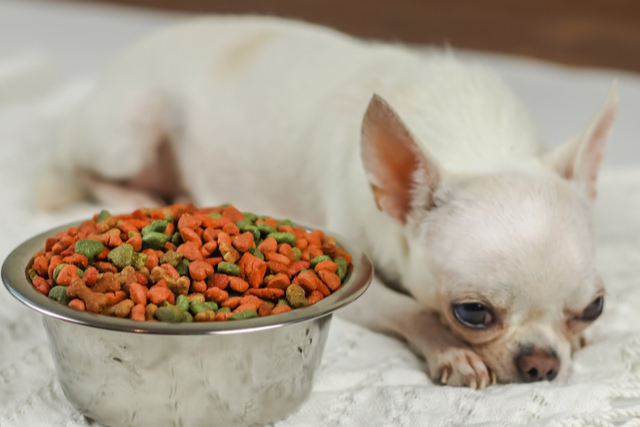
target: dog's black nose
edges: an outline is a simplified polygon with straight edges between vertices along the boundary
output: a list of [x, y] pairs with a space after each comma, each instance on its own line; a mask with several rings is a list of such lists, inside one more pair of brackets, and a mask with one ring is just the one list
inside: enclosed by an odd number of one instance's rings
[[557, 375], [560, 368], [560, 361], [558, 357], [548, 352], [537, 349], [532, 353], [526, 354], [522, 354], [516, 358], [516, 365], [521, 374], [523, 381], [528, 382], [547, 380], [552, 381]]

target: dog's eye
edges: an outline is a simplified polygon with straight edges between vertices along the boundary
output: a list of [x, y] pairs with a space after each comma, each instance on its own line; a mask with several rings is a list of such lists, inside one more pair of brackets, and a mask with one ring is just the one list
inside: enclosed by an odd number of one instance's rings
[[461, 303], [463, 304], [458, 304], [453, 307], [453, 311], [455, 316], [459, 322], [466, 326], [474, 328], [484, 328], [492, 322], [492, 316], [488, 308], [482, 304], [478, 303]]
[[592, 302], [587, 306], [579, 317], [580, 320], [587, 321], [592, 321], [599, 317], [603, 310], [604, 302], [604, 296], [599, 296]]

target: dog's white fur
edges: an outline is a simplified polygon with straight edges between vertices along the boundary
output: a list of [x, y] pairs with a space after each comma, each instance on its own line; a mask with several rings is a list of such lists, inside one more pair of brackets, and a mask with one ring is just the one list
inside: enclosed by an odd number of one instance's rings
[[[398, 334], [427, 359], [431, 375], [455, 385], [483, 386], [495, 378], [504, 382], [520, 380], [514, 358], [522, 345], [555, 349], [561, 360], [561, 374], [568, 371], [572, 343], [585, 325], [571, 320], [603, 290], [594, 266], [589, 206], [595, 195], [595, 181], [616, 109], [615, 87], [595, 120], [577, 138], [548, 154], [524, 108], [498, 78], [480, 66], [462, 64], [447, 53], [420, 56], [402, 47], [362, 42], [325, 28], [279, 19], [248, 17], [211, 17], [167, 29], [130, 48], [116, 61], [91, 98], [68, 123], [55, 163], [45, 178], [40, 198], [44, 206], [53, 207], [73, 202], [83, 184], [104, 200], [146, 205], [156, 201], [148, 190], [161, 187], [174, 195], [181, 187], [199, 206], [231, 202], [243, 208], [322, 225], [353, 240], [373, 258], [378, 274], [369, 292], [344, 315], [371, 328]], [[500, 324], [486, 331], [469, 330], [454, 319], [450, 305], [457, 301], [486, 301], [494, 307]], [[178, 174], [161, 177], [166, 160], [175, 162]], [[384, 283], [406, 290], [412, 297], [390, 290]], [[114, 180], [127, 181], [129, 186], [114, 186]]]

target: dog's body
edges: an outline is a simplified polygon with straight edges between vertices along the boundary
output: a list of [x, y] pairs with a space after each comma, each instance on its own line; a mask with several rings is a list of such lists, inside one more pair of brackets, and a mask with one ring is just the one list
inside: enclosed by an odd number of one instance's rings
[[[246, 209], [324, 226], [354, 240], [372, 257], [378, 273], [370, 291], [344, 315], [367, 326], [401, 335], [427, 360], [432, 375], [456, 385], [484, 386], [494, 375], [503, 382], [523, 380], [520, 356], [542, 353], [560, 361], [548, 370], [550, 379], [568, 366], [572, 343], [583, 327], [570, 326], [565, 317], [580, 312], [603, 291], [594, 269], [588, 205], [593, 196], [595, 178], [615, 109], [614, 96], [589, 128], [575, 140], [543, 158], [545, 150], [524, 109], [496, 77], [481, 68], [464, 65], [446, 54], [423, 57], [399, 47], [367, 44], [323, 28], [283, 20], [260, 18], [208, 18], [166, 30], [126, 51], [66, 129], [55, 171], [46, 181], [58, 191], [42, 194], [45, 205], [68, 203], [63, 195], [79, 195], [77, 175], [83, 169], [92, 173], [92, 191], [107, 200], [114, 187], [102, 180], [127, 180], [129, 185], [114, 192], [119, 202], [150, 203], [149, 192], [167, 196], [184, 190], [197, 205], [231, 202]], [[470, 329], [460, 323], [457, 303], [481, 302], [490, 308], [495, 325]], [[409, 292], [413, 298], [391, 291], [380, 280]], [[161, 174], [172, 161], [177, 174]]]

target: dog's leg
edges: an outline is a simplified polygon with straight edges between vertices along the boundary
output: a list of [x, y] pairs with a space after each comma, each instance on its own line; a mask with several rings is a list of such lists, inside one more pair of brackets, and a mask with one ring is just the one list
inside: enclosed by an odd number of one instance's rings
[[375, 277], [370, 289], [357, 301], [338, 313], [341, 317], [377, 331], [397, 335], [405, 339], [412, 349], [427, 360], [430, 375], [433, 380], [455, 386], [468, 386], [472, 388], [482, 388], [495, 381], [495, 377], [478, 355], [449, 331], [440, 321], [437, 313], [425, 310], [412, 298], [389, 289]]

